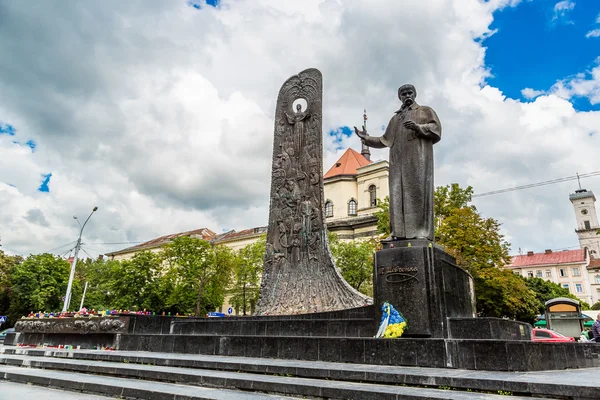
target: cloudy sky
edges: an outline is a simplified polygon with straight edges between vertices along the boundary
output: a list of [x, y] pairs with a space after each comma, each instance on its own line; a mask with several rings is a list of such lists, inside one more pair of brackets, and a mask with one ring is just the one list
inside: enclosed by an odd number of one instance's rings
[[[395, 92], [400, 84], [411, 82], [417, 86], [419, 103], [433, 106], [443, 123], [442, 141], [436, 145], [436, 186], [455, 182], [481, 193], [600, 170], [600, 2], [593, 0], [401, 0], [287, 0], [105, 1], [101, 2], [0, 0], [0, 236], [3, 251], [20, 254], [44, 252], [64, 253], [77, 238], [78, 226], [72, 215], [84, 220], [94, 206], [100, 207], [86, 227], [83, 247], [93, 256], [166, 234], [203, 227], [219, 232], [267, 224], [274, 111], [279, 86], [290, 76], [310, 66], [321, 70], [324, 77], [324, 170], [328, 169], [347, 147], [360, 148], [357, 138], [346, 136], [344, 127], [361, 124], [363, 107], [367, 109], [371, 135], [379, 134], [399, 105]], [[514, 252], [577, 247], [574, 212], [567, 196], [577, 188], [575, 180], [558, 184], [473, 199], [482, 214], [499, 219]], [[600, 194], [599, 176], [582, 180], [583, 186]], [[374, 158], [387, 158], [387, 151], [376, 151]]]

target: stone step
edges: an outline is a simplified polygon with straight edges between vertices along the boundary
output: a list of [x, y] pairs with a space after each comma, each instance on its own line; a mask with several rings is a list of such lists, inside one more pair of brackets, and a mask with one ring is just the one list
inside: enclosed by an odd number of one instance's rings
[[479, 371], [439, 368], [403, 367], [379, 365], [351, 364], [328, 362], [319, 362], [226, 356], [118, 351], [104, 351], [82, 350], [71, 351], [51, 349], [33, 349], [4, 346], [0, 348], [0, 354], [60, 358], [162, 366], [166, 366], [266, 374], [274, 374], [306, 378], [324, 379], [397, 385], [398, 384], [435, 387], [443, 386], [457, 388], [462, 390], [473, 389], [495, 392], [504, 391], [541, 396], [567, 396], [578, 393], [581, 398], [600, 399], [600, 369], [592, 368], [521, 373], [492, 371]]
[[[54, 388], [70, 391], [104, 395], [113, 397], [133, 399], [172, 400], [238, 400], [243, 399], [256, 400], [297, 399], [297, 397], [283, 397], [279, 395], [272, 395], [214, 388], [182, 385], [105, 376], [50, 370], [23, 368], [12, 366], [0, 365], [0, 379], [7, 381]], [[60, 398], [69, 400], [70, 396], [65, 395]], [[77, 399], [86, 399], [86, 396], [78, 396]]]
[[[505, 398], [500, 395], [415, 387], [305, 378], [178, 367], [132, 364], [121, 362], [95, 361], [66, 358], [52, 358], [4, 354], [0, 358], [0, 376], [15, 382], [31, 382], [36, 384], [117, 396], [147, 398], [134, 391], [143, 390], [142, 382], [153, 387], [145, 389], [155, 391], [154, 385], [169, 384], [181, 391], [184, 384], [193, 389], [204, 387], [243, 391], [261, 392], [286, 396], [303, 396], [333, 399], [367, 399], [371, 400], [406, 399], [487, 399], [491, 400]], [[153, 399], [173, 398], [177, 395], [185, 395], [168, 386], [161, 389], [159, 395], [153, 395]], [[102, 378], [109, 379], [101, 384], [95, 381]], [[521, 400], [528, 397], [513, 396], [512, 399]], [[202, 394], [195, 398], [221, 398], [219, 397], [201, 397], [207, 395]], [[132, 388], [131, 382], [137, 383]], [[127, 390], [134, 390], [133, 395]], [[103, 387], [95, 389], [98, 384]]]

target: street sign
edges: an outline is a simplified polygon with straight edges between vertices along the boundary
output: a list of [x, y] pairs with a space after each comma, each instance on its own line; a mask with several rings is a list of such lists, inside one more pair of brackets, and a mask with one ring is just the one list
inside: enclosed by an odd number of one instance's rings
[[0, 324], [5, 323], [7, 318], [6, 316], [0, 316]]
[[230, 307], [229, 306], [228, 310], [227, 310], [229, 315], [231, 315], [233, 313], [233, 309]]
[[213, 317], [224, 317], [225, 315], [224, 313], [214, 312], [210, 312], [206, 315], [210, 318]]
[[65, 301], [66, 297], [67, 296], [63, 296], [62, 299], [62, 301]]

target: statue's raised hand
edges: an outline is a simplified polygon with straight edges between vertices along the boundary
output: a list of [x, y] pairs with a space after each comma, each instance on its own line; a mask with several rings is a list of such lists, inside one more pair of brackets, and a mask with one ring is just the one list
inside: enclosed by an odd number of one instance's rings
[[365, 140], [366, 139], [368, 135], [366, 130], [363, 126], [363, 130], [361, 132], [355, 125], [354, 128], [356, 134], [361, 140]]

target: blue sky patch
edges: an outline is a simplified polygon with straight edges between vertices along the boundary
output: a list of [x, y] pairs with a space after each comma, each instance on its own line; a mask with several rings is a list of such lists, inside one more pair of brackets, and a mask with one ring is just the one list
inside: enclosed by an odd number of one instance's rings
[[14, 127], [13, 126], [9, 124], [5, 124], [1, 122], [0, 123], [0, 135], [3, 134], [9, 135], [10, 136], [14, 136], [16, 131]]
[[32, 152], [34, 152], [37, 146], [37, 143], [33, 140], [30, 139], [30, 140], [25, 143], [27, 146], [31, 148]]
[[52, 176], [52, 173], [48, 173], [50, 174], [42, 175], [43, 179], [43, 180], [41, 184], [38, 189], [38, 191], [43, 192], [48, 192], [50, 191], [49, 186], [50, 180]]
[[192, 7], [199, 10], [203, 8], [204, 5], [208, 5], [213, 7], [217, 7], [220, 1], [221, 0], [206, 0], [204, 1], [200, 0], [191, 0], [187, 3]]
[[336, 146], [336, 151], [339, 150], [344, 149], [343, 140], [345, 137], [349, 137], [353, 134], [353, 130], [347, 126], [342, 126], [328, 132], [330, 137], [334, 138], [333, 142]]
[[[482, 44], [487, 47], [485, 61], [493, 76], [487, 79], [489, 84], [499, 88], [504, 94], [512, 98], [530, 101], [522, 95], [521, 90], [527, 88], [546, 92], [558, 81], [589, 70], [596, 64], [595, 60], [600, 54], [600, 38], [589, 34], [596, 29], [600, 29], [598, 19], [600, 12], [600, 1], [583, 0], [539, 0], [523, 2], [516, 7], [507, 7], [495, 13], [491, 29], [498, 30], [495, 34], [485, 39]], [[574, 106], [578, 111], [600, 110], [600, 104], [592, 105], [587, 98], [573, 99]]]

